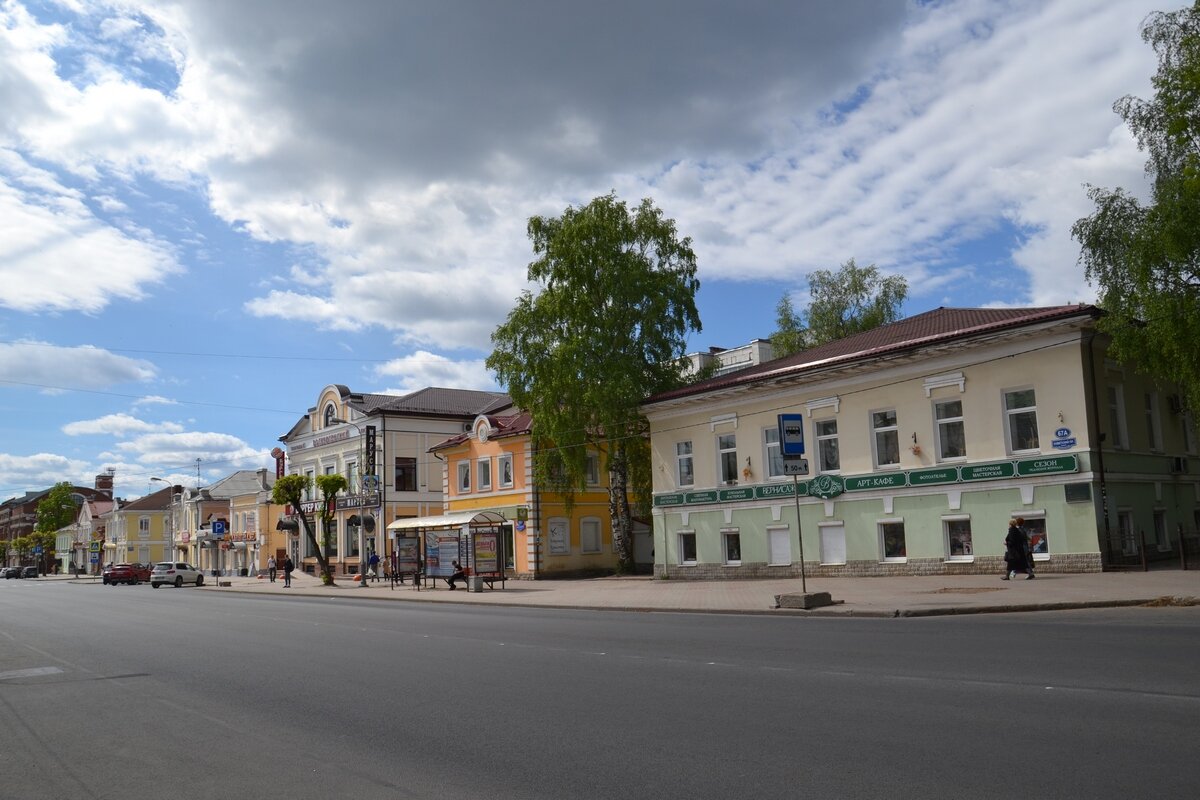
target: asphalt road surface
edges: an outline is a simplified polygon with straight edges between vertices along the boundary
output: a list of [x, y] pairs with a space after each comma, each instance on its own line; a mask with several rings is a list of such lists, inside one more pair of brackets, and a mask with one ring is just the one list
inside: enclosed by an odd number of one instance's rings
[[1191, 798], [1200, 795], [1196, 735], [1200, 728], [1200, 609], [1171, 608], [881, 620], [509, 609], [276, 596], [41, 581], [0, 581], [0, 798], [709, 798]]

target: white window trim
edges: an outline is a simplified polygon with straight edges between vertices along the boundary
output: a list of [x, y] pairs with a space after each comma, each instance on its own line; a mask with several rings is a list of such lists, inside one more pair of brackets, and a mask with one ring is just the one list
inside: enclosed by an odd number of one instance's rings
[[965, 453], [961, 456], [942, 457], [943, 450], [941, 432], [943, 423], [957, 421], [961, 422], [963, 429], [964, 450], [966, 446], [965, 408], [960, 411], [960, 416], [943, 419], [939, 419], [937, 413], [937, 407], [939, 403], [954, 402], [954, 399], [946, 398], [933, 401], [930, 409], [932, 413], [935, 450], [934, 456], [937, 463], [958, 463], [965, 462], [968, 457]]
[[[714, 444], [716, 451], [716, 472], [717, 484], [721, 486], [734, 486], [738, 484], [738, 447], [735, 433], [724, 433], [718, 434], [714, 437]], [[734, 454], [734, 468], [732, 477], [726, 477], [723, 473], [723, 456], [730, 451]], [[721, 447], [720, 440], [722, 436], [734, 436], [734, 446], [731, 451]], [[693, 461], [693, 470], [695, 465]]]
[[[693, 440], [680, 440], [675, 443], [675, 481], [677, 487], [688, 487], [695, 486], [695, 448]], [[681, 460], [685, 458], [691, 461], [691, 482], [687, 483], [682, 482]], [[690, 445], [691, 452], [684, 454], [680, 454], [678, 449], [680, 444], [686, 444]]]
[[739, 554], [741, 549], [740, 537], [741, 533], [740, 528], [734, 527], [725, 527], [720, 529], [720, 538], [722, 551], [721, 556], [723, 566], [741, 566], [742, 562], [741, 558], [735, 561], [728, 560], [727, 555], [728, 552], [726, 538], [729, 535], [737, 535], [739, 538]]
[[[1004, 416], [1004, 434], [1008, 453], [1012, 455], [1039, 454], [1041, 450], [1041, 433], [1040, 422], [1037, 412], [1036, 388], [1032, 385], [1001, 389], [1001, 409]], [[1011, 416], [1020, 413], [1033, 413], [1038, 435], [1039, 443], [1038, 448], [1018, 449], [1012, 439]], [[1034, 392], [1035, 405], [1014, 409], [1008, 409], [1007, 400], [1008, 395], [1025, 391]], [[965, 418], [964, 420], [964, 434], [965, 432]]]
[[[1109, 446], [1118, 450], [1127, 450], [1130, 446], [1129, 442], [1127, 408], [1125, 401], [1124, 385], [1120, 383], [1110, 383], [1107, 388], [1115, 393], [1116, 404], [1117, 426], [1116, 430], [1110, 431], [1113, 437], [1113, 441], [1108, 442]], [[1107, 404], [1111, 415], [1111, 400]]]
[[[784, 474], [774, 475], [770, 475], [771, 463], [770, 453], [771, 449], [770, 444], [767, 440], [768, 431], [774, 431], [777, 435], [779, 430], [777, 426], [767, 426], [762, 429], [763, 433], [761, 438], [762, 444], [763, 472], [763, 476], [766, 480], [773, 481], [785, 480], [788, 476]], [[774, 446], [781, 451], [782, 443], [777, 439]]]
[[[482, 492], [491, 490], [493, 481], [491, 473], [492, 465], [490, 459], [484, 457], [476, 460], [476, 490]], [[482, 479], [485, 468], [487, 473], [487, 483], [485, 485]]]
[[965, 521], [970, 522], [971, 518], [970, 514], [955, 514], [953, 515], [944, 515], [940, 517], [942, 525], [943, 538], [943, 542], [945, 550], [945, 561], [949, 563], [972, 563], [975, 561], [974, 548], [974, 529], [971, 530], [972, 541], [971, 545], [972, 549], [972, 555], [955, 556], [951, 555], [949, 543], [949, 529], [947, 523]]
[[885, 557], [884, 536], [883, 526], [886, 524], [897, 524], [904, 525], [904, 517], [888, 517], [876, 519], [876, 526], [880, 558], [880, 563], [907, 563], [908, 559], [907, 554], [907, 531], [905, 528], [905, 551], [906, 555], [902, 557]]
[[960, 370], [959, 372], [949, 373], [933, 376], [925, 378], [923, 384], [927, 398], [930, 398], [934, 389], [957, 386], [960, 393], [965, 393], [965, 376]]
[[[689, 567], [696, 566], [699, 562], [699, 543], [694, 529], [681, 529], [676, 532], [677, 558], [677, 566], [682, 566]], [[684, 551], [682, 539], [684, 535], [689, 535], [693, 537], [696, 543], [696, 556], [695, 560], [689, 561], [685, 561], [683, 555]]]
[[[512, 488], [515, 481], [515, 476], [512, 465], [513, 459], [512, 454], [503, 454], [496, 457], [496, 473], [497, 485], [501, 488]], [[505, 462], [509, 462], [509, 474], [510, 478], [508, 482], [503, 482], [503, 466]]]
[[[838, 420], [834, 417], [824, 417], [819, 419], [811, 418], [813, 433], [813, 456], [816, 461], [812, 471], [818, 474], [841, 474], [841, 466], [840, 429], [833, 437], [823, 437], [818, 434], [817, 426], [821, 423], [831, 421], [836, 424]], [[822, 438], [831, 438], [836, 441], [838, 453], [838, 468], [831, 470], [824, 470], [821, 461], [821, 444]]]
[[[603, 553], [603, 524], [601, 518], [593, 516], [580, 518], [580, 537], [581, 553], [587, 555], [597, 555]], [[594, 550], [586, 549], [584, 533], [584, 527], [595, 522], [596, 530], [596, 547]]]
[[[898, 415], [895, 406], [868, 410], [868, 427], [870, 434], [870, 445], [872, 454], [873, 464], [876, 469], [898, 468], [900, 464], [900, 455]], [[882, 464], [879, 457], [877, 433], [892, 431], [896, 432], [897, 448], [897, 461], [887, 464]], [[874, 427], [874, 413], [892, 412], [896, 419], [895, 424], [881, 428]]]
[[835, 415], [840, 412], [840, 397], [835, 395], [830, 397], [816, 399], [806, 402], [806, 409], [811, 417], [813, 411], [825, 408], [832, 408]]
[[[456, 462], [456, 478], [457, 494], [463, 494], [472, 492], [471, 467], [471, 461], [469, 459]], [[467, 480], [465, 486], [463, 479], [465, 473]]]
[[710, 431], [714, 433], [718, 425], [728, 424], [732, 424], [735, 431], [738, 426], [738, 415], [735, 413], [727, 413], [729, 414], [715, 415], [710, 418]]
[[770, 562], [770, 546], [771, 536], [773, 532], [784, 531], [788, 533], [790, 538], [790, 525], [769, 525], [765, 528], [766, 536], [768, 566], [790, 566], [794, 560], [790, 540], [789, 543], [789, 560], [786, 562]]

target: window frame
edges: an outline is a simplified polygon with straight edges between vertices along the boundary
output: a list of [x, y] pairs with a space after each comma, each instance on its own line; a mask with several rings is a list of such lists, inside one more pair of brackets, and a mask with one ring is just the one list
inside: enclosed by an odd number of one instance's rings
[[[598, 517], [591, 516], [580, 519], [580, 553], [588, 555], [602, 554], [603, 550], [603, 529], [602, 520]], [[594, 526], [595, 534], [595, 545], [594, 549], [588, 547], [587, 534], [589, 526]]]
[[[394, 456], [394, 464], [393, 487], [396, 491], [408, 491], [413, 492], [418, 491], [417, 466], [417, 458], [409, 456]], [[408, 488], [408, 482], [401, 486], [401, 478], [406, 475], [411, 475], [411, 488]]]
[[1123, 383], [1110, 383], [1107, 387], [1107, 401], [1109, 413], [1109, 421], [1110, 430], [1113, 440], [1109, 443], [1112, 448], [1124, 450], [1129, 448], [1128, 425]]
[[[1040, 433], [1037, 411], [1036, 389], [1030, 386], [1002, 390], [1002, 407], [1004, 415], [1005, 439], [1009, 454], [1032, 454], [1041, 452]], [[1032, 447], [1020, 447], [1013, 426], [1019, 424], [1017, 420], [1032, 414], [1034, 443]], [[1010, 398], [1015, 398], [1028, 392], [1033, 401], [1033, 405], [1010, 407]]]
[[[741, 566], [742, 562], [742, 548], [740, 540], [740, 529], [731, 527], [721, 529], [722, 564], [726, 566]], [[730, 545], [736, 543], [736, 557], [731, 557]]]
[[475, 491], [480, 492], [490, 491], [492, 487], [491, 460], [483, 456], [476, 461], [476, 480]]
[[[840, 459], [840, 449], [838, 425], [836, 416], [812, 420], [814, 448], [816, 457], [816, 471], [820, 474], [836, 474], [841, 472]], [[826, 469], [825, 464], [826, 445], [832, 444], [833, 455], [836, 460], [836, 466]], [[833, 429], [833, 434], [820, 432], [820, 426], [832, 423]]]
[[466, 494], [471, 493], [472, 489], [471, 462], [470, 458], [456, 462], [456, 470], [457, 474], [456, 491], [457, 494]]
[[[736, 436], [736, 432], [719, 433], [715, 439], [717, 454], [717, 471], [718, 485], [736, 485], [738, 481], [738, 462]], [[730, 446], [725, 446], [722, 441], [726, 439], [730, 440]], [[727, 477], [730, 473], [732, 477]]]
[[[896, 408], [888, 408], [873, 410], [868, 413], [871, 432], [871, 447], [874, 466], [878, 469], [891, 468], [899, 466], [901, 458], [900, 454], [898, 416]], [[880, 455], [879, 439], [881, 434], [890, 434], [894, 439], [895, 461], [884, 462]], [[877, 426], [876, 415], [891, 413], [891, 425]]]
[[[547, 536], [546, 555], [551, 556], [569, 556], [572, 552], [570, 519], [562, 516], [548, 517], [546, 526]], [[560, 539], [556, 536], [556, 527], [563, 533]], [[555, 540], [563, 542], [560, 546]]]
[[[678, 487], [695, 486], [695, 477], [694, 446], [692, 440], [684, 440], [675, 442], [676, 478]], [[685, 482], [683, 470], [685, 461], [687, 465], [687, 469], [689, 480]], [[686, 453], [681, 452], [681, 448], [686, 447]]]
[[[677, 566], [696, 566], [698, 563], [698, 544], [695, 530], [688, 529], [678, 531], [676, 535], [677, 547]], [[691, 551], [691, 558], [686, 557], [689, 550]], [[690, 548], [685, 543], [690, 540]]]
[[598, 453], [590, 452], [585, 455], [585, 485], [593, 487], [600, 486], [600, 461]]
[[[963, 563], [969, 563], [974, 562], [975, 558], [973, 547], [973, 530], [970, 515], [947, 515], [941, 517], [943, 532], [943, 542], [945, 550], [945, 558], [946, 562]], [[962, 523], [966, 523], [966, 538], [964, 552], [954, 553], [953, 537], [955, 533], [951, 528]], [[961, 533], [959, 541], [962, 542]]]
[[1144, 408], [1147, 430], [1148, 449], [1154, 452], [1163, 452], [1163, 438], [1159, 395], [1157, 391], [1145, 392], [1144, 399]]
[[[878, 537], [879, 553], [881, 563], [907, 563], [908, 559], [907, 552], [907, 540], [904, 519], [899, 517], [876, 519]], [[887, 555], [886, 537], [888, 529], [899, 525], [901, 538], [902, 555], [896, 556]]]
[[[779, 435], [779, 430], [778, 426], [763, 427], [763, 463], [765, 467], [765, 477], [769, 480], [781, 480], [787, 477], [784, 471], [784, 464]], [[773, 435], [774, 441], [770, 440]]]
[[[496, 457], [497, 465], [497, 474], [498, 486], [501, 488], [511, 488], [514, 486], [513, 457], [511, 453], [506, 453]], [[508, 480], [504, 481], [504, 467], [507, 463], [508, 469]]]
[[[963, 401], [961, 397], [934, 399], [932, 405], [937, 461], [942, 462], [955, 462], [967, 460], [967, 451], [965, 425], [965, 410]], [[946, 455], [947, 442], [942, 429], [957, 425], [961, 431], [962, 453], [957, 455]], [[945, 405], [958, 404], [958, 416], [939, 417], [939, 409]]]

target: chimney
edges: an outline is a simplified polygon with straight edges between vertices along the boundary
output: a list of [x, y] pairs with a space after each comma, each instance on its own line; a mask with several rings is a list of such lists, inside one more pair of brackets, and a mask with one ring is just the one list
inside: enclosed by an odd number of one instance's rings
[[114, 477], [112, 473], [106, 473], [95, 476], [95, 490], [111, 499], [113, 495]]

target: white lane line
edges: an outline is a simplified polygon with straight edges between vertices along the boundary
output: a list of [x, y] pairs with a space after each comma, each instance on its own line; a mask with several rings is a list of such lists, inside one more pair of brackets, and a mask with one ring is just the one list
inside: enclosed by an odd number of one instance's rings
[[33, 668], [0, 672], [0, 680], [7, 680], [42, 676], [46, 675], [61, 674], [63, 670], [57, 667], [40, 667]]

